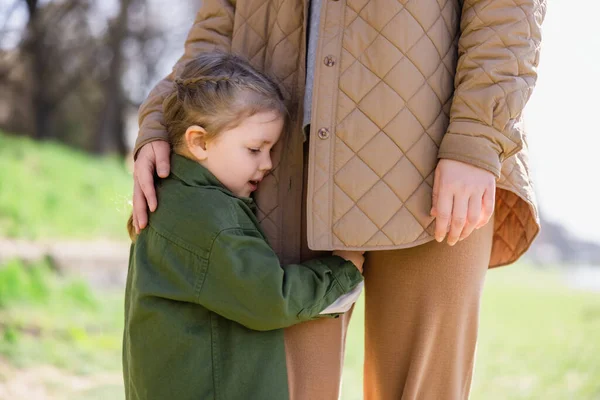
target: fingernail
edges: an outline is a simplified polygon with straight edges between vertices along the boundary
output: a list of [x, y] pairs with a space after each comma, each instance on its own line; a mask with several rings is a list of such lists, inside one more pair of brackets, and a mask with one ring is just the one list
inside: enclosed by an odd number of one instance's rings
[[167, 169], [163, 167], [164, 168], [159, 168], [158, 173], [159, 175], [164, 176], [168, 174], [168, 173]]

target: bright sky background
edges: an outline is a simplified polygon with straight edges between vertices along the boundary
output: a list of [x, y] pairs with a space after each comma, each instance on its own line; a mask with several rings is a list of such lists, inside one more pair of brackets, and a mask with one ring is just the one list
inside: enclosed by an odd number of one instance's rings
[[599, 27], [600, 2], [596, 0], [549, 0], [546, 18], [544, 23], [541, 59], [537, 86], [525, 112], [525, 122], [528, 134], [534, 183], [542, 211], [548, 219], [560, 222], [578, 236], [600, 242], [600, 216], [597, 208], [600, 204], [600, 127], [598, 123], [600, 116], [600, 36]]

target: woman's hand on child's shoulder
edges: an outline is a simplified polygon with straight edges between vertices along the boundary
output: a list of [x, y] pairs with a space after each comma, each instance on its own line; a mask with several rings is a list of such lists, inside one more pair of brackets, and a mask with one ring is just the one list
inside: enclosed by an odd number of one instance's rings
[[338, 256], [352, 262], [361, 273], [363, 272], [363, 264], [365, 259], [364, 256], [364, 251], [353, 251], [341, 250], [333, 251], [333, 255]]
[[170, 144], [162, 140], [157, 140], [143, 145], [138, 152], [134, 165], [133, 215], [133, 224], [137, 233], [147, 225], [148, 217], [148, 208], [152, 213], [157, 208], [157, 201], [154, 184], [154, 174], [156, 169], [158, 176], [163, 178], [168, 177], [170, 170]]

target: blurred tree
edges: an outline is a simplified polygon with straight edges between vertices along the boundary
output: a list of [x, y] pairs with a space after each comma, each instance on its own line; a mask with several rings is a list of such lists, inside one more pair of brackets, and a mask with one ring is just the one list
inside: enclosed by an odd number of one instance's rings
[[126, 134], [126, 121], [131, 118], [152, 85], [165, 74], [164, 64], [172, 65], [173, 57], [169, 59], [167, 51], [171, 46], [176, 54], [180, 54], [186, 25], [180, 22], [194, 17], [189, 11], [197, 8], [197, 0], [187, 0], [171, 5], [166, 12], [164, 3], [156, 0], [110, 0], [99, 2], [88, 0], [2, 0], [0, 6], [0, 127], [10, 131], [25, 133], [39, 139], [58, 139], [76, 147], [97, 153], [117, 152], [124, 155], [127, 151]]
[[167, 41], [165, 37], [166, 23], [162, 20], [162, 26], [153, 18], [150, 0], [120, 0], [118, 13], [109, 22], [109, 26], [105, 38], [105, 48], [110, 60], [106, 68], [102, 71], [105, 75], [101, 82], [103, 90], [104, 105], [98, 119], [98, 129], [93, 145], [93, 151], [98, 153], [115, 152], [125, 155], [128, 150], [125, 121], [129, 114], [136, 114], [138, 106], [144, 98], [147, 90], [158, 78], [157, 66], [167, 46]]
[[121, 83], [124, 67], [124, 52], [123, 45], [128, 33], [128, 20], [129, 10], [132, 0], [121, 0], [118, 15], [111, 21], [107, 34], [107, 47], [111, 54], [108, 70], [108, 76], [103, 85], [104, 106], [100, 114], [97, 133], [94, 141], [93, 150], [98, 153], [103, 153], [114, 150], [123, 155], [128, 154], [124, 136], [124, 115], [126, 108], [126, 101]]
[[29, 66], [30, 95], [34, 121], [34, 137], [41, 139], [56, 137], [53, 121], [57, 107], [68, 97], [70, 93], [76, 90], [94, 65], [94, 40], [87, 25], [86, 14], [89, 8], [89, 0], [72, 0], [46, 3], [42, 6], [38, 0], [25, 0], [27, 6], [28, 16], [22, 48], [24, 58]]

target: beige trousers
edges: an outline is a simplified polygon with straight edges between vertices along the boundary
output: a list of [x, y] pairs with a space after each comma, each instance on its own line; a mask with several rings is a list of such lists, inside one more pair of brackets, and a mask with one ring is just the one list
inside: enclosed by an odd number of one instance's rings
[[[491, 222], [484, 227], [475, 231], [466, 239], [451, 247], [444, 243], [433, 242], [407, 249], [367, 253], [364, 267], [365, 287], [365, 333], [364, 400], [460, 400], [468, 398], [473, 370], [478, 327], [480, 300], [491, 253], [493, 226]], [[291, 400], [335, 400], [339, 398], [346, 334], [352, 311], [337, 319], [322, 319], [300, 324], [285, 330], [285, 339], [289, 386]], [[305, 240], [302, 257], [307, 259], [330, 253], [309, 251]], [[306, 215], [303, 219], [302, 237], [306, 238]]]
[[[468, 399], [473, 370], [478, 327], [480, 301], [491, 249], [493, 227], [491, 222], [451, 248], [445, 243], [432, 242], [408, 249], [367, 253], [364, 270], [365, 282], [365, 335], [364, 400], [451, 400]], [[285, 333], [291, 400], [336, 400], [339, 395], [345, 339], [351, 312], [338, 319], [325, 319], [308, 322], [286, 329]]]

